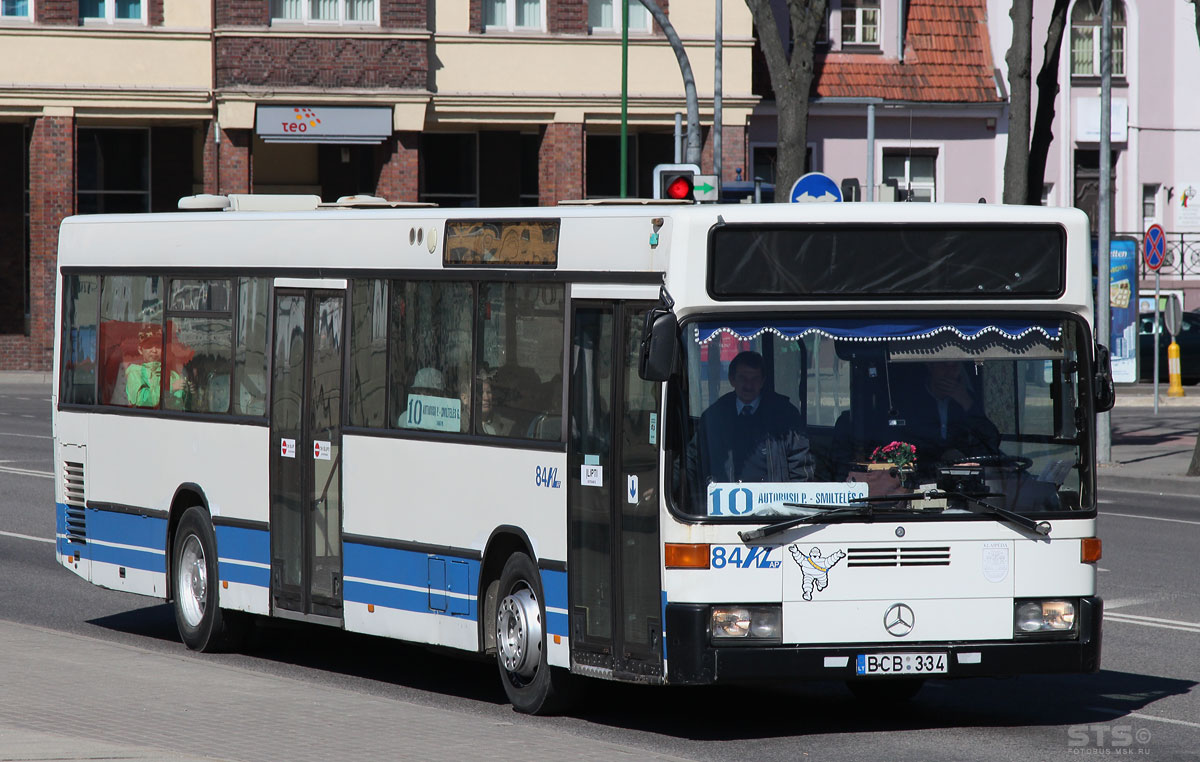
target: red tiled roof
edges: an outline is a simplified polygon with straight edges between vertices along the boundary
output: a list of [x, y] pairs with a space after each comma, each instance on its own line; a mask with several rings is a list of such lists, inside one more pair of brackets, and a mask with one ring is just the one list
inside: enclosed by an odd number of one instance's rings
[[986, 0], [909, 0], [907, 6], [906, 40], [904, 62], [878, 55], [835, 52], [816, 59], [812, 94], [817, 97], [875, 97], [893, 100], [951, 103], [998, 102], [986, 18]]

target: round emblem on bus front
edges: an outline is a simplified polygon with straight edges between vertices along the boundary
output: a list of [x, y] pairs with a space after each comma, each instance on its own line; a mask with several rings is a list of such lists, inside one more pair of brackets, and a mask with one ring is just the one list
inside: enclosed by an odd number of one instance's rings
[[903, 637], [910, 633], [915, 625], [915, 616], [913, 611], [907, 604], [897, 603], [888, 608], [884, 616], [884, 625], [886, 630], [895, 637]]

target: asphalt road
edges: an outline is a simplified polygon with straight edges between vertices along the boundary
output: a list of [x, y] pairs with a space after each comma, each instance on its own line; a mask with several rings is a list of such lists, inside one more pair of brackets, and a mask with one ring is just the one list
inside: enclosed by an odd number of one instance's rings
[[[186, 664], [288, 677], [307, 685], [336, 686], [360, 695], [459, 713], [469, 722], [514, 724], [559, 732], [583, 749], [602, 742], [697, 760], [895, 759], [932, 760], [1042, 760], [1105, 756], [1140, 756], [1163, 760], [1200, 759], [1200, 645], [1200, 496], [1111, 491], [1103, 492], [1101, 591], [1107, 602], [1102, 672], [1094, 675], [1035, 676], [1011, 679], [932, 682], [909, 704], [871, 707], [857, 703], [840, 683], [816, 683], [787, 688], [734, 687], [703, 689], [667, 689], [594, 683], [585, 704], [570, 717], [530, 718], [516, 715], [506, 703], [492, 664], [332, 630], [271, 623], [261, 628], [245, 653], [221, 655], [192, 655], [178, 641], [170, 608], [156, 600], [95, 588], [54, 564], [52, 540], [54, 530], [48, 396], [46, 388], [0, 385], [0, 619], [173, 655]], [[235, 737], [222, 739], [222, 758], [254, 759]], [[1145, 411], [1117, 409], [1113, 424], [1145, 418]], [[314, 723], [314, 732], [329, 733], [337, 724]]]

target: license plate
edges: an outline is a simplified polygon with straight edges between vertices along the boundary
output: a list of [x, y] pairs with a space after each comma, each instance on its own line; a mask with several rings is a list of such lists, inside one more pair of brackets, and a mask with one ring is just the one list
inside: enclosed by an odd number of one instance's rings
[[857, 657], [856, 668], [857, 674], [863, 676], [930, 674], [943, 674], [947, 672], [947, 655], [943, 652], [938, 653], [907, 653], [861, 654]]

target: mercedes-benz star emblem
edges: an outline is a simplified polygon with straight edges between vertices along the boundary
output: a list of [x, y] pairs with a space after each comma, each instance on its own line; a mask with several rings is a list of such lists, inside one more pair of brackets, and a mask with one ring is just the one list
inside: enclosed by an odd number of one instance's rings
[[911, 632], [915, 624], [915, 616], [913, 611], [907, 604], [897, 603], [888, 608], [884, 616], [884, 625], [886, 630], [895, 637], [903, 637]]

